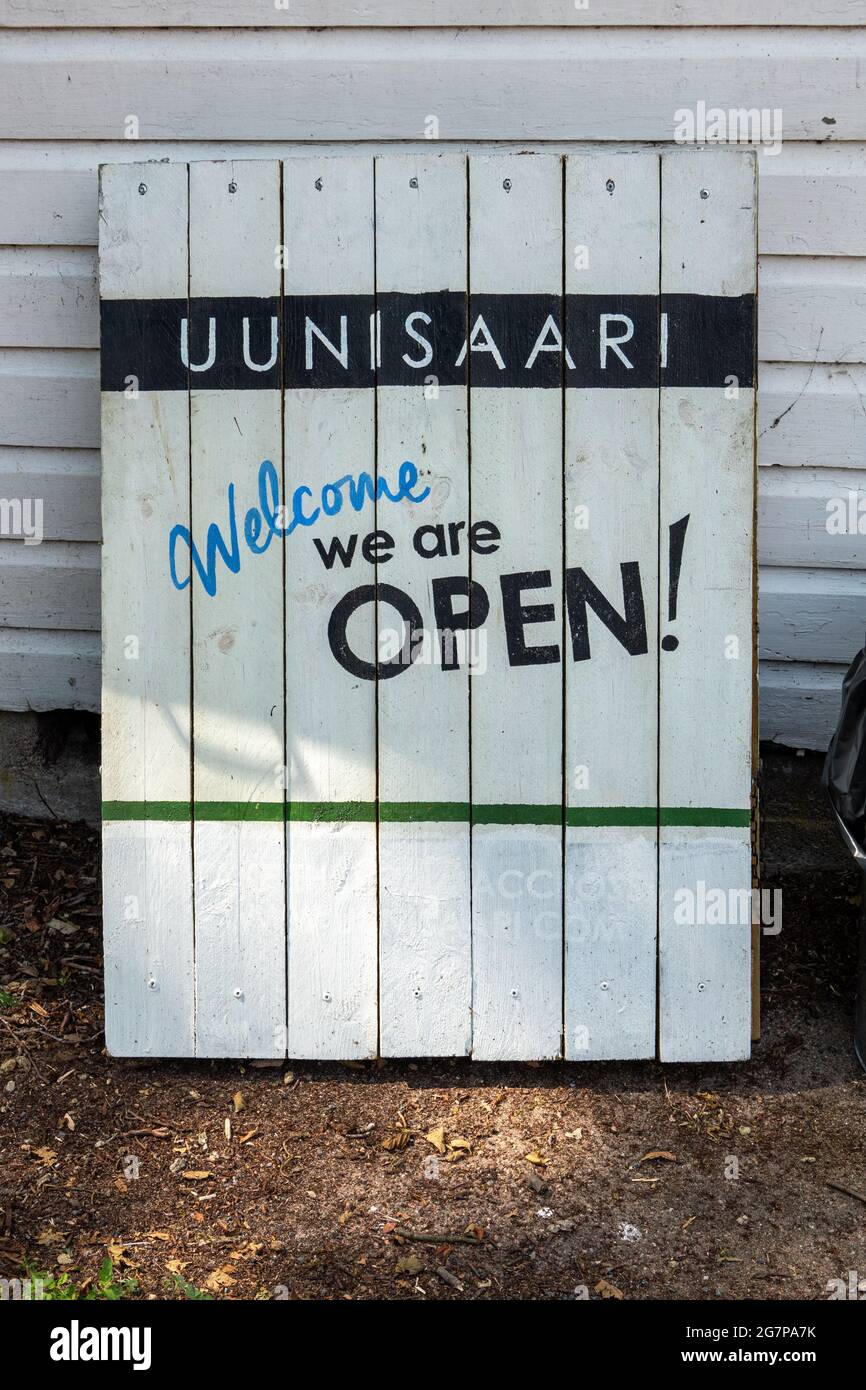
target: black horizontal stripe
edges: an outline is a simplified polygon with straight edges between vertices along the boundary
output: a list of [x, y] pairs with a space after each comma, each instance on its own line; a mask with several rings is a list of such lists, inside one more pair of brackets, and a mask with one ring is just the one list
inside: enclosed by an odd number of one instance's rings
[[[728, 297], [687, 294], [656, 296], [554, 295], [472, 295], [451, 291], [370, 295], [148, 300], [103, 300], [101, 306], [102, 390], [147, 390], [279, 389], [281, 378], [287, 389], [425, 385], [433, 379], [441, 386], [470, 384], [474, 387], [591, 387], [725, 387], [733, 377], [743, 387], [754, 385], [755, 296]], [[659, 369], [661, 314], [666, 315], [666, 365]], [[186, 320], [190, 371], [182, 360], [182, 334]], [[563, 341], [570, 360], [565, 363], [556, 343]], [[473, 351], [464, 351], [468, 331], [472, 333]], [[603, 341], [628, 336], [618, 347]], [[378, 335], [378, 363], [373, 359]]]

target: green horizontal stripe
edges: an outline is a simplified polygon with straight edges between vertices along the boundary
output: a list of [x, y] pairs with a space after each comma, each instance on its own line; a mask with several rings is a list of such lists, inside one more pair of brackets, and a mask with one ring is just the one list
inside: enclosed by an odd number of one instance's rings
[[571, 827], [594, 826], [656, 826], [658, 816], [657, 807], [567, 807], [566, 824]]
[[752, 814], [750, 809], [717, 808], [679, 808], [661, 807], [659, 811], [659, 823], [663, 826], [714, 827], [750, 827]]
[[[248, 822], [298, 822], [313, 823], [374, 822], [378, 819], [376, 802], [267, 802], [195, 801], [194, 808], [186, 801], [107, 801], [102, 804], [103, 821], [190, 821], [193, 809], [195, 821]], [[484, 825], [562, 825], [564, 809], [558, 804], [471, 804], [467, 802], [379, 802], [378, 818], [381, 823], [450, 822]], [[749, 809], [669, 807], [567, 807], [564, 821], [569, 827], [618, 826], [748, 827], [752, 821]]]

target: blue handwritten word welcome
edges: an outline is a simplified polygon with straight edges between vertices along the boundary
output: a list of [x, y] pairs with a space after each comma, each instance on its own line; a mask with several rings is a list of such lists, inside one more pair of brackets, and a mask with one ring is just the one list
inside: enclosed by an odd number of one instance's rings
[[[292, 495], [291, 519], [284, 525], [285, 508], [280, 504], [278, 475], [273, 463], [265, 458], [259, 467], [258, 480], [259, 504], [247, 510], [243, 520], [243, 540], [253, 554], [264, 554], [275, 536], [288, 536], [298, 527], [312, 527], [322, 514], [331, 518], [341, 511], [346, 498], [354, 511], [359, 512], [368, 500], [383, 498], [394, 504], [404, 500], [420, 504], [430, 493], [428, 486], [417, 494], [418, 468], [408, 459], [399, 466], [397, 489], [392, 489], [384, 476], [375, 479], [367, 472], [345, 476], [321, 487], [318, 504], [305, 513], [306, 501], [314, 496], [307, 485], [296, 486]], [[218, 557], [232, 574], [238, 573], [241, 564], [234, 482], [227, 487], [228, 521], [228, 540], [215, 520], [208, 525], [204, 562], [188, 527], [179, 523], [172, 528], [169, 537], [169, 566], [172, 583], [180, 591], [189, 585], [194, 567], [207, 594], [214, 597], [217, 586], [217, 563]], [[177, 577], [176, 548], [179, 540], [189, 548], [191, 558], [190, 573], [184, 578]]]

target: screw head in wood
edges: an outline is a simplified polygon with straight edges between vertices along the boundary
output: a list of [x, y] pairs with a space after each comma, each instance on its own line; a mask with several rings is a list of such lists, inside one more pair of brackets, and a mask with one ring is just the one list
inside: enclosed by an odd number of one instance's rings
[[503, 189], [506, 191], [510, 191], [511, 187], [512, 187], [512, 183], [510, 179], [506, 178], [503, 182]]
[[700, 189], [700, 199], [705, 200], [709, 198], [709, 191], [706, 189]]
[[138, 187], [138, 191], [140, 195], [146, 194], [147, 190], [147, 185], [141, 182]]
[[237, 185], [235, 181], [231, 181], [228, 186], [229, 193], [234, 194], [237, 190]]

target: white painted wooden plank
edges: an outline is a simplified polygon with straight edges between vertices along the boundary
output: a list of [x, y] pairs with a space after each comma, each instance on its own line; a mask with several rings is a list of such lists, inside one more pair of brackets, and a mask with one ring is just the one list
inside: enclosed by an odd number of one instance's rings
[[61, 542], [48, 542], [30, 545], [21, 540], [0, 541], [0, 626], [28, 628], [100, 630], [99, 551], [96, 545]]
[[0, 709], [18, 711], [33, 710], [40, 711], [68, 708], [98, 712], [100, 707], [100, 640], [98, 635], [90, 633], [33, 631], [0, 628]]
[[[113, 1055], [191, 1056], [194, 1051], [192, 866], [190, 817], [190, 601], [167, 582], [167, 535], [177, 522], [189, 523], [189, 432], [187, 392], [140, 392], [135, 400], [118, 391], [103, 394], [102, 508], [103, 650], [102, 740], [103, 868], [107, 1045]], [[187, 169], [183, 166], [149, 167], [145, 194], [140, 170], [128, 165], [102, 168], [100, 239], [101, 292], [104, 298], [185, 297], [187, 289]]]
[[[97, 450], [47, 449], [0, 446], [0, 535], [21, 534], [30, 516], [31, 522], [39, 521], [44, 540], [95, 541], [100, 540], [100, 458]], [[21, 504], [20, 520], [14, 529], [7, 529], [3, 501]], [[13, 506], [11, 517], [13, 523], [18, 520]]]
[[863, 645], [866, 632], [866, 572], [777, 568], [761, 571], [759, 585], [760, 607], [760, 655], [765, 660], [828, 663], [848, 663]]
[[[357, 514], [348, 510], [291, 534], [286, 541], [286, 678], [288, 794], [292, 807], [288, 833], [289, 1055], [347, 1059], [376, 1055], [378, 1018], [375, 684], [344, 671], [330, 651], [326, 629], [334, 606], [351, 588], [374, 581], [372, 567], [359, 558], [348, 572], [337, 559], [330, 571], [323, 565], [313, 539], [327, 550], [335, 539], [374, 530], [374, 511], [370, 504]], [[288, 295], [374, 294], [374, 169], [372, 157], [332, 162], [312, 155], [284, 164], [284, 238], [289, 251], [283, 286]], [[369, 387], [334, 387], [330, 389], [293, 387], [285, 392], [286, 492], [303, 485], [319, 493], [324, 484], [352, 474], [375, 472], [375, 392]], [[352, 642], [371, 659], [375, 649], [375, 608], [371, 601], [352, 620]], [[315, 339], [310, 340], [319, 353], [328, 351]]]
[[771, 566], [827, 567], [831, 569], [866, 569], [866, 473], [851, 470], [774, 468], [761, 471], [759, 478], [759, 557], [762, 563]]
[[33, 446], [98, 447], [100, 434], [99, 389], [99, 357], [95, 351], [0, 350], [0, 441], [7, 445]]
[[843, 680], [847, 666], [818, 665], [762, 662], [760, 672], [761, 739], [787, 746], [825, 752], [839, 716]]
[[0, 347], [97, 347], [99, 342], [98, 298], [95, 251], [82, 248], [51, 249], [23, 247], [1, 247], [0, 252]]
[[[702, 888], [751, 890], [750, 828], [753, 653], [752, 540], [754, 389], [740, 384], [737, 399], [728, 399], [723, 384], [703, 388], [664, 386], [660, 404], [661, 480], [660, 668], [659, 1055], [665, 1061], [738, 1059], [750, 1055], [750, 917], [717, 926], [702, 921], [697, 905]], [[662, 293], [746, 294], [755, 290], [755, 156], [751, 153], [707, 151], [688, 161], [662, 157]], [[675, 621], [668, 605], [669, 527], [688, 515]], [[693, 894], [693, 921], [682, 909], [681, 894]], [[744, 817], [745, 825], [728, 828], [724, 821], [732, 814]]]
[[478, 0], [469, 8], [460, 0], [293, 0], [288, 8], [267, 7], [254, 0], [155, 0], [144, 15], [135, 0], [84, 0], [72, 10], [57, 0], [1, 0], [0, 24], [18, 27], [71, 28], [78, 27], [137, 28], [144, 27], [273, 27], [277, 28], [386, 26], [391, 27], [432, 26], [549, 26], [553, 27], [662, 26], [855, 25], [863, 21], [862, 0], [731, 0], [722, 11], [709, 0], [622, 0], [608, 9], [594, 2], [583, 9], [566, 7], [558, 0]]
[[828, 362], [863, 363], [866, 359], [866, 259], [807, 259], [803, 257], [776, 257], [762, 260], [760, 274], [761, 315], [759, 325], [759, 356], [766, 361]]
[[[763, 32], [734, 29], [714, 32], [615, 29], [535, 30], [326, 31], [196, 32], [9, 32], [1, 61], [9, 115], [4, 127], [8, 138], [23, 140], [122, 138], [128, 114], [138, 115], [142, 139], [303, 140], [424, 138], [427, 117], [438, 118], [440, 139], [673, 140], [676, 110], [692, 109], [712, 91], [725, 108], [782, 109], [786, 140], [819, 140], [831, 132], [838, 141], [866, 139], [866, 118], [858, 74], [866, 51], [866, 30], [812, 32], [806, 45], [796, 31]], [[491, 100], [492, 92], [507, 93], [507, 100]]]
[[[562, 1026], [562, 720], [563, 712], [562, 621], [552, 615], [562, 593], [562, 391], [552, 387], [475, 387], [487, 338], [472, 299], [482, 294], [549, 294], [562, 315], [562, 162], [557, 156], [522, 157], [470, 156], [470, 339], [476, 345], [469, 358], [471, 409], [470, 501], [472, 521], [490, 520], [502, 535], [496, 553], [472, 557], [470, 576], [484, 587], [490, 600], [484, 672], [471, 680], [473, 960], [473, 1055], [480, 1059], [536, 1059], [560, 1054]], [[509, 665], [500, 575], [542, 572], [538, 588], [525, 587], [517, 601], [524, 606], [551, 604], [544, 622], [523, 629], [527, 647], [557, 647], [555, 662]], [[509, 487], [503, 487], [503, 462], [507, 458]]]
[[[194, 857], [196, 1020], [196, 1056], [280, 1057], [286, 1053], [285, 835], [282, 817], [284, 776], [283, 613], [283, 545], [274, 539], [262, 555], [244, 554], [237, 574], [221, 568], [212, 597], [196, 578], [192, 585]], [[231, 161], [191, 163], [189, 196], [190, 298], [274, 299], [280, 297], [281, 173], [278, 161]], [[225, 528], [227, 490], [234, 485], [239, 515], [258, 502], [260, 465], [267, 458], [282, 475], [281, 396], [276, 377], [271, 390], [220, 389], [217, 382], [198, 389], [190, 368], [191, 511], [193, 536], [202, 550], [211, 520]], [[270, 311], [263, 317], [249, 307], [250, 354], [256, 362], [267, 361], [279, 326]], [[216, 339], [217, 363], [242, 354], [242, 344]], [[190, 362], [202, 362], [203, 353], [194, 349], [191, 327]], [[203, 348], [208, 325], [198, 322], [199, 343]], [[259, 818], [258, 804], [266, 803], [271, 820]]]
[[799, 466], [860, 469], [866, 459], [866, 410], [862, 407], [866, 396], [866, 368], [859, 366], [809, 366], [797, 364], [761, 364], [759, 375], [758, 421], [758, 459], [761, 466]]
[[[574, 660], [570, 642], [565, 638], [565, 778], [567, 811], [565, 889], [565, 1055], [577, 1059], [655, 1056], [656, 1014], [658, 636], [657, 631], [659, 446], [657, 387], [566, 389], [565, 500], [565, 561], [568, 569], [581, 569], [620, 614], [624, 611], [623, 562], [639, 563], [646, 633], [643, 655], [630, 655], [590, 609], [590, 659]], [[657, 295], [659, 291], [660, 172], [657, 154], [570, 156], [566, 162], [566, 292], [573, 295]], [[636, 807], [648, 818], [634, 825]]]
[[[260, 158], [294, 153], [268, 142], [252, 143], [176, 142], [169, 145], [144, 141], [76, 142], [44, 143], [36, 154], [28, 143], [0, 141], [0, 167], [4, 197], [0, 207], [0, 245], [96, 245], [98, 236], [96, 188], [99, 162], [133, 162], [170, 155], [171, 159]], [[790, 142], [776, 155], [759, 160], [759, 251], [767, 255], [858, 256], [866, 249], [866, 146], [851, 141], [839, 146], [824, 140], [814, 143]], [[359, 152], [380, 153], [382, 145], [322, 145], [320, 154], [344, 155], [349, 147]], [[578, 142], [552, 143], [547, 152], [579, 153], [592, 151]], [[429, 153], [429, 141], [419, 139], [400, 146], [405, 153]], [[509, 149], [506, 143], [497, 148], [501, 153], [526, 149], [525, 140]], [[467, 142], [455, 141], [448, 146], [454, 152], [469, 151]], [[303, 154], [303, 146], [293, 152]]]
[[[417, 659], [395, 676], [377, 681], [379, 834], [380, 1048], [384, 1056], [465, 1055], [471, 1044], [471, 925], [469, 787], [469, 652], [461, 656], [450, 648], [443, 659], [434, 614], [434, 582], [450, 576], [469, 581], [468, 406], [466, 385], [439, 385], [429, 368], [418, 368], [415, 384], [377, 387], [377, 467], [391, 481], [403, 460], [414, 461], [429, 497], [419, 505], [407, 498], [394, 506], [378, 505], [377, 526], [394, 538], [395, 552], [377, 578], [410, 594], [422, 615], [426, 635]], [[465, 323], [467, 280], [467, 170], [465, 156], [421, 155], [376, 160], [376, 296], [446, 290], [459, 294]], [[391, 603], [381, 602], [377, 614], [379, 658], [392, 659], [407, 640], [405, 626]], [[424, 558], [412, 542], [417, 529], [441, 526], [446, 554]], [[428, 353], [420, 344], [406, 355], [421, 363]], [[467, 611], [468, 590], [453, 604], [456, 614]], [[454, 524], [459, 525], [457, 556], [449, 542]], [[411, 319], [412, 328], [424, 335], [424, 319]], [[388, 818], [387, 805], [410, 820]], [[426, 531], [426, 549], [435, 545], [435, 533]], [[439, 810], [421, 811], [432, 802]]]

